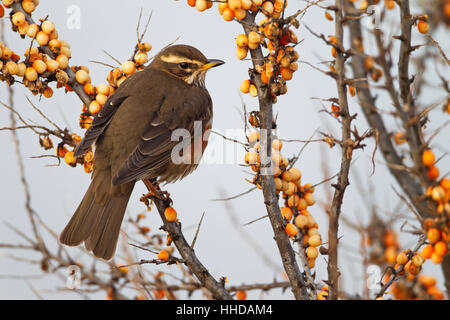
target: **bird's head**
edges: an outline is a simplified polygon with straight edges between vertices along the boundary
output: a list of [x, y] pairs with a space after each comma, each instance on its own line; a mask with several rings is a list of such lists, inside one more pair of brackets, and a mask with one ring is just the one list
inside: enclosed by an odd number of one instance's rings
[[194, 85], [201, 87], [205, 87], [205, 75], [208, 70], [214, 67], [224, 64], [224, 61], [213, 59], [208, 59], [197, 49], [191, 46], [185, 45], [172, 45], [162, 50], [154, 59], [151, 64], [152, 67], [157, 68], [185, 81], [187, 84]]

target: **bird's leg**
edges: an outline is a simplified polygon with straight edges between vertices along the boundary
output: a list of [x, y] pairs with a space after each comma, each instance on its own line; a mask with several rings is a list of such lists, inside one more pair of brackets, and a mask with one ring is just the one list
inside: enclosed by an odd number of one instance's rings
[[159, 183], [157, 182], [152, 183], [149, 179], [143, 179], [143, 181], [149, 191], [149, 192], [141, 197], [141, 201], [145, 201], [145, 199], [152, 198], [156, 198], [165, 202], [171, 203], [172, 201], [170, 198], [170, 194], [166, 191], [162, 191], [159, 186]]

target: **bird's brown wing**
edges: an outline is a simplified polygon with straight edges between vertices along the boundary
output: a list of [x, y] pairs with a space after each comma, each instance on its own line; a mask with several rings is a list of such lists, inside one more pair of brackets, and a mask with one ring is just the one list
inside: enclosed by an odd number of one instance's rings
[[127, 98], [127, 95], [122, 95], [114, 95], [110, 97], [100, 111], [96, 116], [93, 121], [91, 125], [88, 129], [83, 139], [77, 146], [74, 151], [74, 156], [77, 157], [82, 155], [86, 153], [94, 142], [95, 142], [104, 131], [111, 121], [113, 116], [118, 109], [119, 105]]
[[[136, 180], [160, 176], [169, 167], [172, 162], [171, 156], [172, 150], [181, 141], [172, 141], [172, 133], [177, 129], [184, 129], [188, 131], [191, 137], [194, 137], [194, 125], [195, 121], [202, 121], [202, 132], [206, 129], [206, 125], [210, 122], [212, 115], [212, 102], [208, 92], [204, 89], [196, 87], [190, 87], [175, 93], [168, 92], [157, 115], [146, 127], [141, 135], [137, 146], [134, 151], [120, 168], [113, 179], [113, 184], [118, 185]], [[185, 148], [191, 141], [183, 140]]]

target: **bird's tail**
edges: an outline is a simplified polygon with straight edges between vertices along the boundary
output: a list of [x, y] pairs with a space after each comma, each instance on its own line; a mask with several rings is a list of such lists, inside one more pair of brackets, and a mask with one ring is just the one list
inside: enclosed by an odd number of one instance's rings
[[86, 250], [93, 251], [95, 256], [103, 259], [108, 260], [112, 257], [116, 249], [120, 228], [129, 199], [134, 186], [134, 182], [123, 186], [118, 186], [122, 192], [111, 192], [111, 183], [107, 180], [99, 183], [99, 175], [94, 177], [82, 201], [69, 222], [60, 235], [60, 243], [70, 246], [75, 246], [85, 241]]

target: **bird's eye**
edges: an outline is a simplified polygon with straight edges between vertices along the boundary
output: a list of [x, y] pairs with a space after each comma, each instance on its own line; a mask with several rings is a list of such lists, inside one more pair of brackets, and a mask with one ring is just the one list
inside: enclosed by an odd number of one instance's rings
[[182, 69], [187, 69], [189, 66], [189, 64], [185, 62], [183, 62], [179, 64]]

